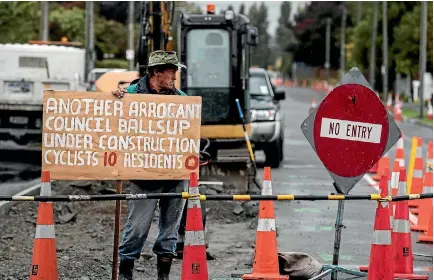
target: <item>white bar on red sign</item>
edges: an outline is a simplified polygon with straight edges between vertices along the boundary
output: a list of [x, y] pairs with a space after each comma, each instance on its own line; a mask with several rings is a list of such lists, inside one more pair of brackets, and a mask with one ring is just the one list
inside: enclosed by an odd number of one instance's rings
[[372, 143], [380, 143], [381, 137], [382, 125], [376, 124], [357, 122], [336, 119], [326, 118], [322, 118], [321, 125], [320, 137], [339, 139], [344, 140], [365, 142]]

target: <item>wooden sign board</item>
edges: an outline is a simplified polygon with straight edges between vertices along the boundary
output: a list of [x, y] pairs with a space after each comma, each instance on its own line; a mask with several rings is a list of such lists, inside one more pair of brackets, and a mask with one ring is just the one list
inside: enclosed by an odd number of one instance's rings
[[42, 169], [50, 171], [52, 179], [65, 180], [163, 180], [188, 179], [191, 172], [198, 172], [199, 164], [200, 134], [202, 100], [197, 96], [183, 96], [140, 94], [127, 94], [120, 100], [110, 93], [98, 92], [78, 92], [45, 90], [44, 95], [42, 149]]

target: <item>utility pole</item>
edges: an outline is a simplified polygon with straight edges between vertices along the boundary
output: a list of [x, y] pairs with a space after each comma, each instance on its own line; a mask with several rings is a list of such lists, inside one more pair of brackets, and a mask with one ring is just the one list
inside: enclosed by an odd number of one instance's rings
[[330, 64], [330, 43], [331, 25], [331, 19], [329, 16], [326, 21], [326, 45], [325, 62], [324, 66], [325, 68], [325, 80], [328, 81]]
[[421, 15], [420, 26], [421, 24], [420, 33], [420, 43], [419, 74], [419, 78], [420, 84], [419, 89], [420, 109], [419, 118], [423, 118], [424, 104], [424, 75], [426, 70], [427, 50], [427, 2], [422, 0], [421, 5]]
[[362, 1], [358, 1], [357, 3], [357, 7], [356, 22], [357, 26], [359, 24], [361, 20], [362, 10]]
[[41, 1], [40, 3], [41, 11], [40, 28], [40, 32], [39, 39], [43, 41], [48, 41], [49, 33], [49, 2], [47, 1]]
[[85, 16], [86, 24], [85, 36], [86, 44], [86, 51], [85, 80], [88, 81], [88, 75], [90, 72], [94, 67], [95, 58], [94, 41], [94, 2], [92, 1], [86, 1], [86, 12]]
[[378, 17], [378, 2], [373, 2], [373, 14], [372, 31], [370, 51], [369, 80], [371, 86], [375, 91], [375, 81], [376, 51], [376, 39], [377, 35]]
[[129, 1], [128, 18], [128, 49], [126, 55], [127, 60], [129, 61], [128, 68], [130, 71], [134, 70], [134, 59], [135, 55], [134, 50], [134, 1]]
[[341, 79], [344, 75], [345, 71], [345, 33], [346, 27], [347, 9], [344, 1], [343, 3], [343, 7], [342, 16], [341, 27], [340, 46], [340, 71]]
[[388, 16], [387, 9], [388, 11], [387, 1], [383, 1], [382, 10], [382, 22], [383, 44], [383, 63], [382, 67], [383, 81], [383, 100], [387, 100], [388, 90], [388, 69], [389, 71], [388, 62], [388, 32], [387, 27], [388, 29], [387, 22]]

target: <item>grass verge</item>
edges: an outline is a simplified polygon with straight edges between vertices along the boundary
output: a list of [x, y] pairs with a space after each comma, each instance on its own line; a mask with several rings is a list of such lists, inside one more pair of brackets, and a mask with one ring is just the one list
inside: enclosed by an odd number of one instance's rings
[[419, 112], [415, 110], [408, 108], [402, 108], [402, 114], [408, 118], [415, 119], [417, 119], [422, 123], [433, 126], [433, 120], [428, 119], [426, 115], [421, 119], [419, 119]]

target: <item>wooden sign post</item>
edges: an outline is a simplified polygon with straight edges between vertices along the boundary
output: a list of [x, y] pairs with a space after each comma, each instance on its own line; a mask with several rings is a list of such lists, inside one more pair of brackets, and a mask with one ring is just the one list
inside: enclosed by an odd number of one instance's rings
[[[199, 172], [200, 133], [202, 102], [201, 97], [141, 94], [127, 94], [120, 100], [110, 93], [94, 92], [74, 92], [45, 90], [44, 94], [43, 114], [42, 155], [42, 170], [49, 170], [52, 179], [61, 180], [116, 180], [117, 193], [121, 193], [122, 185], [121, 180], [170, 180], [189, 179], [190, 172]], [[116, 203], [116, 209], [112, 279], [117, 279], [120, 203]]]

